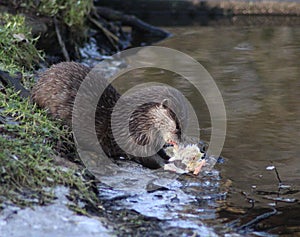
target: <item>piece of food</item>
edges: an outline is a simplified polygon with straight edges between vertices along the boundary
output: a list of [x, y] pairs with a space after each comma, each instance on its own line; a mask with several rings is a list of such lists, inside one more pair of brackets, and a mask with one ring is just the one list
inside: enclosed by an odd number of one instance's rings
[[206, 154], [201, 152], [198, 146], [194, 144], [190, 145], [181, 145], [174, 147], [168, 147], [166, 148], [166, 152], [171, 158], [169, 159], [169, 163], [164, 165], [164, 170], [172, 171], [181, 174], [190, 172], [196, 175], [198, 175], [205, 164], [205, 160], [204, 159], [205, 155]]

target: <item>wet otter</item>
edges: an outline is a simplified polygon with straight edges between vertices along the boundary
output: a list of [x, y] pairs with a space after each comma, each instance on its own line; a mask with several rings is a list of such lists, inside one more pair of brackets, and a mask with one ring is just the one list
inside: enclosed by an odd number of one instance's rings
[[[146, 166], [150, 168], [158, 168], [163, 166], [167, 161], [169, 157], [164, 153], [162, 149], [158, 149], [157, 154], [141, 158], [127, 154], [123, 149], [121, 149], [115, 138], [124, 138], [125, 143], [124, 146], [129, 146], [133, 143], [143, 146], [147, 145], [150, 141], [162, 139], [163, 144], [178, 144], [181, 140], [181, 134], [187, 114], [182, 97], [177, 91], [167, 87], [156, 86], [139, 90], [128, 96], [121, 96], [113, 86], [107, 84], [104, 91], [97, 104], [95, 115], [95, 129], [98, 140], [106, 154], [111, 157], [116, 158], [123, 156], [130, 157]], [[63, 119], [70, 125], [72, 121], [72, 112], [75, 98], [82, 82], [90, 72], [90, 68], [75, 62], [64, 62], [53, 66], [40, 75], [40, 79], [34, 87], [32, 91], [32, 98], [40, 107], [47, 108], [53, 116]], [[118, 102], [122, 102], [121, 108], [114, 117], [119, 118], [116, 123], [116, 128], [113, 132], [111, 121], [114, 108]], [[141, 97], [145, 101], [132, 112], [127, 110], [134, 101], [141, 100]], [[122, 117], [130, 112], [129, 124], [125, 127], [122, 123]], [[83, 106], [80, 110], [80, 115], [84, 116], [87, 108]], [[87, 117], [82, 119], [82, 131], [85, 132], [84, 124]], [[170, 110], [171, 104], [173, 108], [177, 108], [177, 111]], [[100, 78], [102, 84], [108, 83]], [[124, 130], [129, 127], [129, 134]], [[155, 102], [151, 102], [151, 98], [155, 98]], [[88, 90], [85, 96], [90, 96]]]

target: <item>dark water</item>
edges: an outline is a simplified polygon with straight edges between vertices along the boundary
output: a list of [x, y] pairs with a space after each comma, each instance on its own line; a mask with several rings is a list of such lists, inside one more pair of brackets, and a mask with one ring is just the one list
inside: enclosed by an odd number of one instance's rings
[[[178, 236], [212, 236], [238, 233], [242, 236], [271, 236], [280, 234], [288, 236], [300, 236], [300, 206], [298, 200], [300, 196], [300, 166], [299, 162], [300, 116], [300, 27], [274, 26], [257, 26], [187, 27], [174, 27], [167, 29], [175, 35], [157, 45], [176, 49], [191, 56], [203, 65], [213, 77], [223, 97], [227, 115], [227, 132], [222, 154], [226, 163], [217, 165], [212, 172], [201, 178], [177, 177], [170, 177], [133, 165], [123, 168], [115, 175], [100, 178], [106, 185], [99, 186], [101, 199], [113, 201], [112, 207], [117, 210], [130, 209], [148, 217], [163, 220], [163, 228]], [[125, 74], [114, 85], [122, 92], [140, 83], [152, 81], [170, 84], [180, 90], [191, 102], [199, 120], [201, 139], [210, 142], [211, 124], [209, 111], [202, 97], [190, 83], [174, 73], [156, 69], [142, 69]], [[162, 236], [168, 236], [169, 232], [165, 232]]]
[[[225, 163], [221, 168], [221, 174], [223, 178], [232, 180], [232, 189], [227, 201], [230, 206], [245, 208], [252, 207], [248, 200], [252, 197], [255, 201], [254, 207], [258, 209], [273, 206], [279, 209], [283, 212], [269, 220], [272, 231], [276, 233], [289, 229], [299, 234], [300, 215], [289, 211], [292, 209], [300, 211], [299, 203], [276, 202], [268, 199], [277, 197], [293, 199], [299, 199], [300, 177], [300, 149], [299, 145], [300, 137], [300, 27], [254, 27], [199, 27], [169, 28], [176, 36], [159, 44], [176, 49], [188, 54], [205, 66], [216, 82], [223, 96], [226, 108], [228, 129], [222, 155], [227, 158]], [[275, 166], [282, 182], [291, 188], [281, 190], [278, 194], [278, 181], [275, 170], [265, 170], [270, 165]], [[204, 125], [209, 123], [210, 118], [208, 113], [204, 116], [200, 109]], [[271, 225], [282, 225], [276, 229]]]

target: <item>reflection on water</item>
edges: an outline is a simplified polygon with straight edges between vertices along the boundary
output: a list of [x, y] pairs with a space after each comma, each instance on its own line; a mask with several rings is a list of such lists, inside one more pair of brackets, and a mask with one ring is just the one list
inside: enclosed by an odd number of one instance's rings
[[[276, 197], [278, 189], [278, 181], [274, 171], [267, 171], [266, 167], [272, 164], [276, 166], [282, 182], [291, 186], [290, 191], [284, 190], [285, 197], [300, 198], [299, 190], [300, 176], [299, 156], [300, 152], [300, 67], [300, 28], [294, 27], [241, 27], [237, 28], [231, 27], [209, 27], [205, 28], [197, 27], [187, 28], [169, 28], [176, 36], [161, 43], [160, 45], [174, 48], [189, 54], [203, 64], [213, 77], [218, 85], [224, 98], [228, 118], [228, 129], [223, 154], [228, 160], [221, 171], [223, 177], [232, 179], [236, 192], [231, 195], [229, 202], [236, 206], [251, 206], [238, 191], [246, 192], [258, 202], [254, 205], [267, 207], [272, 204], [280, 208], [285, 205], [261, 197], [261, 190], [272, 193]], [[296, 225], [300, 224], [299, 217]], [[208, 113], [205, 119], [209, 120]], [[201, 114], [203, 119], [203, 114], [200, 109]]]
[[[277, 28], [200, 28], [191, 28], [171, 29], [177, 36], [161, 43], [162, 45], [174, 48], [189, 54], [203, 64], [213, 77], [218, 85], [224, 98], [228, 119], [228, 130], [223, 155], [229, 158], [226, 174], [236, 181], [240, 181], [240, 187], [244, 187], [243, 181], [249, 184], [258, 180], [258, 176], [264, 173], [264, 167], [269, 165], [272, 160], [279, 170], [283, 180], [298, 185], [300, 178], [300, 166], [296, 165], [300, 150], [299, 144], [300, 136], [300, 79], [300, 28], [281, 27]], [[268, 183], [274, 183], [272, 179]]]

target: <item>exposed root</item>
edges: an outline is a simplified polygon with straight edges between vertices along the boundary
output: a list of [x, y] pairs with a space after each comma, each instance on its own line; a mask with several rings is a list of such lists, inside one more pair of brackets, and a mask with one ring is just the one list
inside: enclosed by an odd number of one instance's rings
[[55, 29], [58, 41], [61, 48], [63, 54], [66, 61], [70, 61], [70, 57], [65, 45], [65, 44], [61, 36], [59, 28], [57, 19], [56, 18], [55, 16], [53, 19], [53, 20], [55, 27]]

